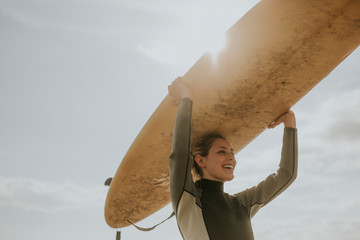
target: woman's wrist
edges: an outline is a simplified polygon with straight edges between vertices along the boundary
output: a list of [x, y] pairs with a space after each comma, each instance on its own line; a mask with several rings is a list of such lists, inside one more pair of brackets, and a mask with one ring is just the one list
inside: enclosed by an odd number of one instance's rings
[[288, 128], [296, 128], [296, 124], [295, 121], [290, 121], [288, 122], [284, 122], [284, 126]]
[[180, 98], [190, 98], [188, 99], [192, 100], [192, 94], [189, 92], [182, 94], [182, 97]]

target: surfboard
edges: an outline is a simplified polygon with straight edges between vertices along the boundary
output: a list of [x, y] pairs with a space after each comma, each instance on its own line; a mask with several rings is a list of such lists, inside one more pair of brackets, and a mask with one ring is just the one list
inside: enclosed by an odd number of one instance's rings
[[[224, 49], [215, 57], [208, 53], [204, 54], [183, 77], [183, 81], [193, 90], [193, 142], [202, 134], [215, 130], [223, 134], [230, 142], [237, 153], [266, 129], [267, 125], [295, 104], [323, 79], [354, 50], [360, 45], [360, 0], [354, 0], [263, 0], [247, 13], [226, 32], [227, 43]], [[168, 157], [170, 155], [172, 134], [177, 108], [171, 105], [171, 98], [167, 95], [153, 113], [132, 144], [116, 172], [109, 189], [105, 205], [105, 219], [110, 227], [119, 228], [129, 226], [129, 221], [136, 223], [170, 203]]]

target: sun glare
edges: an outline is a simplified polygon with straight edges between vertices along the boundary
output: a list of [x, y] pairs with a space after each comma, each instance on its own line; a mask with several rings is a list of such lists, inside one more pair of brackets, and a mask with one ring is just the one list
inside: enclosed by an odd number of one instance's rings
[[210, 40], [209, 38], [208, 45], [208, 52], [214, 57], [216, 57], [221, 50], [223, 50], [226, 44], [226, 38], [224, 34], [220, 34], [218, 35], [213, 35]]

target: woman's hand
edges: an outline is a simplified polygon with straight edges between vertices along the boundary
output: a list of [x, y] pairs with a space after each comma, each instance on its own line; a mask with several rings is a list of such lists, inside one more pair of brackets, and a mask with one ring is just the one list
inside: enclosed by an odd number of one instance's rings
[[289, 110], [289, 111], [285, 113], [278, 117], [275, 121], [268, 125], [268, 128], [273, 128], [282, 123], [284, 123], [284, 126], [287, 127], [292, 128], [296, 128], [296, 122], [295, 115], [293, 111]]
[[192, 93], [190, 89], [187, 85], [182, 82], [182, 77], [179, 77], [175, 79], [168, 87], [169, 96], [173, 97], [172, 105], [177, 106], [180, 102], [181, 99], [185, 97], [192, 99]]

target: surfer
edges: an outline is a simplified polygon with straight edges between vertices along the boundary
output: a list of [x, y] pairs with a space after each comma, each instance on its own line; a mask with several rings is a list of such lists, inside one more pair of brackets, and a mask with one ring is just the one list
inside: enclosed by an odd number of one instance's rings
[[[259, 209], [271, 201], [282, 192], [295, 180], [297, 173], [297, 133], [295, 117], [294, 113], [290, 110], [271, 123], [268, 127], [272, 128], [284, 122], [283, 143], [280, 164], [278, 172], [270, 175], [256, 186], [233, 195], [228, 194], [223, 191], [224, 182], [233, 180], [236, 162], [233, 150], [230, 143], [221, 135], [217, 133], [211, 133], [204, 136], [191, 147], [192, 131], [192, 91], [182, 82], [181, 78], [177, 78], [168, 88], [169, 95], [173, 97], [173, 104], [179, 106], [173, 133], [172, 148], [169, 162], [170, 170], [170, 190], [172, 205], [182, 237], [187, 240], [249, 240], [254, 239], [251, 223], [251, 219]], [[192, 170], [196, 174], [191, 174]]]

